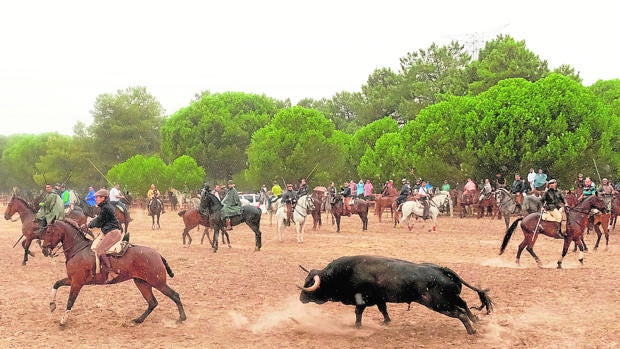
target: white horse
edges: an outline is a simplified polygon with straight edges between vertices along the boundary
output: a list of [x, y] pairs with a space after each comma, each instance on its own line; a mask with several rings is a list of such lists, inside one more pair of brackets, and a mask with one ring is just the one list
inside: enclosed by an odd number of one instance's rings
[[[303, 238], [305, 230], [305, 226], [306, 218], [315, 207], [312, 199], [307, 194], [299, 198], [293, 212], [293, 219], [296, 225], [297, 241], [299, 243], [303, 243]], [[286, 206], [282, 205], [276, 210], [277, 228], [277, 234], [279, 241], [283, 241], [283, 235], [282, 228], [284, 225], [287, 218], [286, 210]]]
[[453, 205], [452, 200], [449, 194], [449, 192], [445, 191], [440, 191], [431, 198], [431, 206], [437, 207], [440, 212], [447, 213], [452, 217], [453, 215]]
[[[421, 202], [415, 201], [407, 201], [402, 204], [402, 216], [399, 222], [402, 225], [403, 222], [407, 221], [407, 227], [410, 232], [413, 226], [412, 219], [410, 218], [419, 218], [423, 217], [424, 208]], [[434, 231], [437, 229], [437, 218], [439, 211], [437, 207], [431, 205], [429, 208], [429, 214], [434, 224], [431, 231]]]

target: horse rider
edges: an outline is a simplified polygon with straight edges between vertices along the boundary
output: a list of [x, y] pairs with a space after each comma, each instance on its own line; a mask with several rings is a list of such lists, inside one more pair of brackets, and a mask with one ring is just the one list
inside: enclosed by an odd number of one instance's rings
[[345, 181], [341, 190], [340, 194], [342, 195], [343, 199], [343, 211], [342, 215], [345, 216], [351, 216], [350, 203], [352, 196], [351, 187], [349, 182]]
[[89, 190], [87, 196], [86, 194], [85, 202], [90, 206], [96, 206], [95, 192], [93, 187], [91, 186], [89, 186]]
[[521, 178], [519, 173], [515, 174], [515, 175], [513, 183], [512, 183], [510, 191], [516, 204], [516, 206], [521, 212], [522, 206], [523, 196], [526, 191], [525, 183]]
[[382, 195], [387, 196], [393, 187], [393, 180], [389, 179], [391, 180], [386, 181], [383, 187], [382, 191]]
[[297, 196], [298, 198], [305, 195], [308, 195], [309, 191], [309, 188], [305, 178], [302, 178], [297, 192]]
[[242, 214], [242, 206], [240, 200], [239, 194], [236, 189], [233, 181], [229, 179], [227, 185], [228, 189], [226, 194], [222, 200], [223, 207], [222, 212], [224, 216], [226, 224], [225, 230], [232, 231], [231, 217]]
[[278, 181], [273, 181], [273, 184], [271, 190], [272, 196], [268, 198], [268, 210], [271, 210], [272, 203], [276, 201], [281, 197], [282, 193], [282, 189], [277, 182]]
[[396, 204], [398, 208], [399, 211], [401, 208], [402, 203], [406, 201], [408, 196], [411, 195], [411, 188], [407, 179], [403, 178], [401, 182], [403, 185], [400, 192], [398, 197], [396, 199]]
[[151, 183], [151, 187], [147, 193], [147, 197], [149, 198], [149, 203], [147, 204], [149, 216], [153, 215], [150, 208], [153, 200], [156, 200], [161, 209], [161, 214], [165, 213], [165, 208], [161, 199], [159, 196], [159, 192], [155, 185]]
[[286, 183], [287, 191], [282, 194], [282, 202], [286, 203], [287, 221], [288, 226], [292, 222], [294, 223], [293, 215], [293, 211], [295, 207], [297, 200], [297, 195], [293, 189], [292, 183]]
[[47, 193], [44, 199], [39, 204], [39, 209], [35, 217], [34, 222], [36, 223], [40, 222], [38, 233], [42, 232], [44, 230], [48, 223], [55, 219], [63, 219], [65, 214], [63, 201], [56, 191], [53, 188], [51, 184], [46, 184], [45, 189]]
[[[95, 193], [96, 203], [99, 208], [100, 206], [100, 213], [87, 224], [89, 225], [84, 224], [81, 228], [83, 231], [87, 228], [100, 228], [103, 236], [94, 250], [95, 253], [99, 258], [101, 265], [105, 266], [108, 272], [107, 283], [111, 282], [118, 274], [112, 270], [109, 258], [106, 253], [110, 248], [120, 241], [122, 237], [120, 224], [115, 215], [115, 210], [109, 199], [109, 192], [105, 189], [100, 189]], [[98, 269], [95, 273], [99, 273]]]
[[557, 190], [557, 182], [555, 179], [551, 179], [548, 183], [548, 189], [544, 193], [541, 200], [542, 201], [545, 212], [543, 212], [541, 219], [554, 222], [558, 222], [558, 233], [557, 238], [564, 238], [565, 236], [561, 229], [562, 215], [561, 208], [566, 205], [566, 202], [561, 192], [562, 191]]
[[482, 187], [481, 193], [479, 198], [479, 202], [480, 202], [487, 197], [489, 197], [493, 192], [493, 188], [491, 184], [489, 178], [485, 179], [483, 189]]
[[598, 192], [601, 196], [606, 205], [607, 209], [611, 211], [611, 204], [613, 197], [614, 193], [614, 189], [613, 187], [607, 178], [603, 178], [602, 183], [598, 190]]
[[582, 193], [582, 195], [576, 200], [581, 201], [585, 199], [590, 196], [594, 195], [596, 192], [596, 188], [595, 184], [591, 181], [590, 177], [586, 177], [584, 181], [584, 185]]
[[126, 197], [121, 193], [120, 189], [120, 185], [119, 183], [115, 183], [113, 187], [110, 189], [109, 194], [109, 200], [112, 207], [119, 206], [122, 208], [122, 211], [125, 216], [129, 215], [128, 214], [128, 210], [124, 203], [120, 200]]
[[505, 188], [506, 186], [506, 178], [501, 174], [503, 173], [497, 173], [496, 176], [496, 186], [498, 189], [501, 188]]
[[425, 220], [430, 218], [429, 215], [430, 202], [429, 198], [430, 198], [427, 187], [426, 186], [426, 181], [422, 180], [419, 188], [417, 192], [417, 196], [418, 200], [423, 206], [423, 219]]
[[584, 176], [581, 172], [580, 174], [579, 172], [578, 177], [575, 181], [574, 185], [575, 193], [578, 196], [576, 197], [580, 197], [583, 192], [583, 189], [585, 185], [584, 181]]
[[71, 199], [69, 190], [67, 189], [65, 184], [61, 184], [60, 188], [61, 192], [60, 196], [63, 202], [64, 209], [65, 213], [67, 213], [71, 211]]

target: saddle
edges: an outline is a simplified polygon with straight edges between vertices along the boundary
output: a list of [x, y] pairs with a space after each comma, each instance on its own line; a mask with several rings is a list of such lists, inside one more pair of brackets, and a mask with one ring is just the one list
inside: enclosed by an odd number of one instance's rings
[[[117, 257], [122, 257], [126, 252], [129, 248], [134, 245], [125, 240], [125, 236], [123, 238], [111, 247], [106, 251], [106, 255]], [[93, 241], [90, 249], [94, 252], [97, 246], [103, 238], [103, 234], [98, 234]], [[97, 274], [101, 271], [101, 265], [99, 257], [96, 253], [94, 253], [95, 261], [95, 268]]]

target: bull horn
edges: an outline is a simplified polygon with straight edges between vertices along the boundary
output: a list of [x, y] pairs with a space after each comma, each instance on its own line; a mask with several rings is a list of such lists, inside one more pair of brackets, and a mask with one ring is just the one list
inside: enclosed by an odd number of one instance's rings
[[313, 279], [314, 279], [314, 284], [311, 286], [302, 288], [303, 291], [307, 292], [311, 292], [315, 291], [319, 288], [320, 284], [320, 279], [319, 275], [315, 275]]
[[306, 268], [301, 265], [298, 266], [305, 272], [309, 274], [310, 273], [309, 270], [306, 269]]

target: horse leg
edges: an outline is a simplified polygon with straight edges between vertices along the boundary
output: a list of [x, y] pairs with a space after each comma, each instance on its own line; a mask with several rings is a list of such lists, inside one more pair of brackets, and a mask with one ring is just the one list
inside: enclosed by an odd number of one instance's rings
[[[70, 290], [65, 312], [61, 318], [60, 322], [60, 326], [64, 326], [67, 323], [70, 312], [74, 303], [78, 296], [83, 284], [78, 284], [80, 283], [74, 281], [70, 285]], [[58, 283], [63, 281], [64, 280], [59, 280], [54, 286], [55, 288]]]
[[[159, 286], [155, 286], [156, 289], [169, 298], [176, 304], [179, 312], [179, 318], [178, 322], [181, 322], [187, 319], [180, 297], [179, 293], [178, 293], [166, 284]], [[149, 290], [152, 296], [152, 292], [149, 286]]]
[[209, 237], [208, 230], [209, 230], [208, 227], [205, 226], [201, 240], [201, 245], [203, 244], [205, 235], [208, 239], [211, 246], [213, 245], [213, 243], [210, 236]]
[[70, 285], [68, 277], [55, 282], [52, 288], [51, 294], [50, 305], [50, 312], [54, 312], [56, 308], [56, 296], [58, 288], [62, 286], [68, 286]]
[[341, 216], [338, 214], [334, 214], [334, 216], [336, 223], [337, 228], [336, 232], [339, 233], [340, 231], [340, 226]]
[[300, 219], [295, 221], [296, 225], [297, 241], [299, 243], [303, 243], [303, 222], [299, 222]]
[[218, 244], [219, 232], [220, 228], [219, 226], [215, 226], [214, 228], [214, 232], [212, 244], [213, 252], [216, 253], [218, 249]]
[[186, 226], [182, 233], [183, 245], [185, 248], [186, 244], [186, 236], [188, 240], [187, 248], [188, 247], [190, 247], [192, 242], [192, 239], [189, 233], [190, 228], [189, 230]]
[[[231, 248], [231, 245], [228, 231], [223, 231], [222, 236], [222, 243], [225, 244], [230, 248]], [[224, 238], [226, 238], [226, 242], [225, 243]]]
[[137, 278], [133, 278], [134, 282], [136, 286], [141, 293], [144, 298], [147, 302], [148, 306], [143, 314], [137, 318], [132, 321], [135, 323], [142, 323], [153, 310], [157, 307], [158, 303], [152, 291], [152, 286], [145, 281]]
[[28, 260], [28, 256], [30, 255], [34, 257], [34, 253], [33, 253], [29, 250], [32, 240], [31, 238], [26, 237], [26, 239], [22, 242], [22, 246], [24, 249], [24, 256], [23, 260], [22, 265], [25, 266]]

